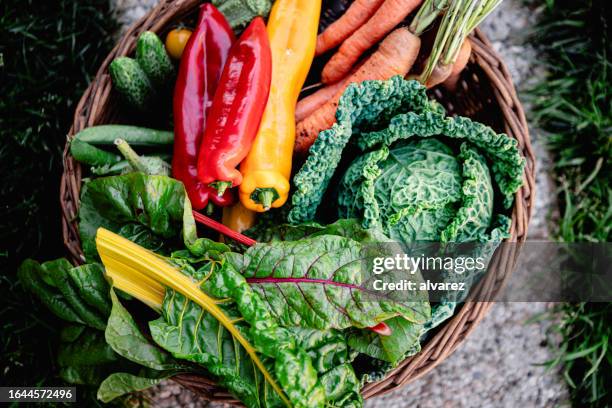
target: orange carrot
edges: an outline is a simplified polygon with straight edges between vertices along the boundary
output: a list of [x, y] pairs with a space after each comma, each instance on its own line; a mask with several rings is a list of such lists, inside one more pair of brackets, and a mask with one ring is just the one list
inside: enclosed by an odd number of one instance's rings
[[321, 106], [329, 100], [341, 89], [345, 89], [345, 84], [350, 78], [366, 61], [360, 61], [354, 68], [345, 78], [335, 83], [323, 87], [312, 94], [298, 101], [295, 117], [296, 123], [298, 123], [309, 116]]
[[316, 55], [320, 55], [337, 46], [365, 23], [375, 12], [383, 2], [385, 0], [355, 0], [340, 18], [326, 28], [317, 38]]
[[337, 81], [346, 75], [364, 52], [377, 43], [389, 32], [395, 27], [420, 4], [422, 0], [386, 0], [369, 20], [342, 43], [339, 49], [328, 62], [325, 66], [322, 73], [322, 81], [325, 83], [332, 83]]
[[296, 131], [296, 142], [294, 151], [299, 154], [305, 153], [316, 139], [320, 131], [327, 129], [335, 122], [335, 115], [339, 100], [347, 86], [351, 83], [358, 83], [368, 80], [381, 80], [388, 79], [396, 75], [404, 76], [408, 73], [418, 54], [420, 46], [420, 38], [411, 33], [407, 28], [401, 27], [390, 33], [382, 42], [377, 51], [373, 53], [357, 71], [347, 78], [336, 94], [304, 120], [298, 123]]
[[460, 50], [456, 60], [453, 66], [450, 74], [448, 78], [442, 83], [443, 87], [452, 92], [456, 91], [458, 83], [461, 73], [466, 66], [469, 60], [471, 54], [472, 48], [470, 40], [466, 39], [463, 43]]
[[342, 88], [346, 80], [342, 80], [333, 84], [325, 86], [308, 96], [300, 100], [296, 105], [295, 116], [296, 123], [298, 123], [310, 115], [331, 98]]

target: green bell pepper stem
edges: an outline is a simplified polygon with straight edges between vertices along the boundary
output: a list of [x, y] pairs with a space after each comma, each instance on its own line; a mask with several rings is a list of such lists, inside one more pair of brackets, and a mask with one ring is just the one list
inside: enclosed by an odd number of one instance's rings
[[216, 181], [214, 182], [209, 184], [209, 186], [217, 190], [217, 194], [219, 197], [223, 196], [225, 192], [227, 189], [232, 187], [232, 182], [228, 181]]
[[274, 201], [279, 198], [278, 192], [273, 188], [256, 188], [252, 194], [251, 197], [255, 202], [261, 204], [266, 210], [269, 209]]

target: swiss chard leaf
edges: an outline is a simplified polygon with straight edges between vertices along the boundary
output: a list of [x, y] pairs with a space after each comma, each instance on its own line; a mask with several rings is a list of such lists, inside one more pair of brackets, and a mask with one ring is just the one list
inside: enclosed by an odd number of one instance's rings
[[101, 382], [97, 392], [97, 398], [103, 402], [108, 403], [114, 399], [129, 393], [144, 390], [156, 385], [173, 374], [172, 372], [154, 372], [152, 377], [148, 372], [134, 374], [123, 372], [118, 372], [110, 375]]
[[130, 173], [125, 175], [99, 178], [88, 182], [83, 186], [79, 216], [79, 231], [86, 260], [98, 260], [95, 242], [95, 235], [98, 228], [103, 227], [119, 234], [151, 250], [165, 250], [181, 246], [181, 230], [186, 245], [195, 241], [195, 222], [191, 213], [191, 206], [186, 196], [183, 184], [169, 177], [146, 175], [142, 173]]
[[115, 365], [112, 371], [103, 381], [99, 381], [98, 398], [105, 403], [125, 394], [135, 391], [140, 391], [157, 384], [164, 379], [181, 372], [195, 371], [191, 368], [176, 360], [168, 353], [145, 337], [128, 311], [121, 303], [112, 289], [109, 294], [112, 302], [112, 309], [104, 335], [105, 344], [113, 351], [120, 363]]
[[429, 317], [430, 312], [428, 300], [421, 292], [418, 297], [401, 302], [379, 295], [375, 299], [365, 286], [365, 272], [373, 258], [365, 246], [351, 239], [332, 235], [318, 235], [297, 241], [277, 242], [273, 244], [258, 244], [248, 249], [243, 255], [231, 253], [226, 255], [226, 263], [230, 264], [245, 277], [250, 286], [267, 305], [269, 311], [280, 325], [288, 327], [297, 326], [321, 329], [357, 327], [370, 327], [397, 315], [418, 323], [424, 323]]
[[[162, 317], [149, 323], [151, 333], [155, 342], [171, 353], [174, 357], [201, 364], [218, 380], [219, 384], [225, 387], [249, 407], [262, 407], [283, 406], [282, 401], [265, 380], [243, 347], [214, 317], [179, 293], [167, 289], [162, 310]], [[248, 326], [243, 322], [236, 322], [235, 326], [248, 338]], [[236, 311], [226, 309], [227, 313], [232, 313], [239, 319]]]
[[117, 369], [128, 369], [132, 367], [130, 363], [118, 356], [106, 342], [101, 331], [93, 329], [80, 325], [71, 325], [64, 328], [61, 333], [61, 341], [58, 354], [59, 375], [64, 381], [73, 384], [97, 385], [108, 375]]
[[359, 330], [354, 332], [349, 335], [348, 342], [349, 346], [353, 349], [369, 356], [395, 364], [410, 355], [417, 354], [420, 350], [420, 338], [424, 331], [424, 325], [410, 322], [400, 317], [396, 317], [385, 322], [391, 330], [391, 335], [387, 336], [380, 335], [370, 331]]
[[103, 270], [101, 264], [87, 264], [72, 268], [67, 271], [72, 281], [75, 285], [81, 297], [91, 306], [96, 309], [104, 316], [109, 316], [111, 309], [111, 303], [108, 297], [109, 286], [104, 276]]
[[110, 347], [117, 353], [123, 357], [142, 366], [157, 370], [176, 370], [181, 368], [181, 365], [171, 357], [168, 353], [151, 342], [143, 335], [133, 318], [119, 300], [113, 290], [111, 289], [112, 309], [105, 332], [105, 338]]
[[340, 219], [335, 222], [327, 225], [323, 225], [313, 222], [295, 225], [289, 224], [274, 225], [258, 224], [254, 227], [248, 230], [246, 234], [259, 242], [295, 241], [309, 237], [313, 237], [321, 235], [335, 235], [352, 239], [361, 243], [378, 243], [390, 241], [380, 230], [374, 229], [364, 229], [359, 219]]
[[364, 404], [360, 391], [361, 386], [350, 363], [347, 343], [343, 332], [331, 330], [322, 331], [314, 329], [296, 328], [291, 328], [299, 347], [307, 351], [310, 356], [317, 371], [321, 382], [325, 389], [327, 407], [360, 407]]
[[21, 265], [18, 271], [18, 276], [23, 286], [31, 292], [52, 312], [60, 318], [66, 321], [76, 323], [83, 323], [83, 321], [66, 300], [62, 294], [53, 284], [52, 280], [44, 277], [46, 273], [41, 264], [31, 259], [26, 259]]
[[108, 290], [108, 285], [104, 279], [102, 268], [96, 264], [73, 267], [65, 258], [40, 264], [32, 260], [25, 260], [20, 267], [18, 275], [23, 285], [36, 295], [52, 312], [62, 319], [69, 322], [85, 324], [100, 331], [104, 329], [109, 310], [108, 296], [104, 292]]
[[361, 385], [355, 374], [353, 367], [347, 363], [336, 366], [319, 377], [325, 389], [328, 407], [357, 408], [363, 406], [363, 399], [360, 392]]
[[[199, 281], [202, 289], [212, 296], [235, 301], [233, 308], [227, 305], [218, 311], [223, 314], [223, 328], [228, 330], [228, 323], [247, 341], [240, 342], [248, 353], [249, 357], [265, 378], [266, 388], [268, 383], [280, 394], [285, 401], [296, 405], [319, 406], [324, 400], [324, 390], [317, 378], [317, 373], [308, 354], [296, 345], [296, 341], [291, 332], [278, 326], [269, 313], [264, 303], [246, 282], [244, 278], [224, 258], [218, 258], [220, 249], [217, 245], [205, 240], [199, 240], [193, 247], [197, 247], [199, 252], [190, 256], [183, 251], [173, 253], [172, 263], [181, 264], [182, 272]], [[256, 350], [263, 360], [273, 370], [263, 369], [258, 363], [260, 356], [253, 354]], [[244, 320], [234, 321], [227, 313], [235, 313]], [[215, 315], [215, 321], [221, 321], [221, 316]], [[243, 388], [233, 392], [246, 392]], [[191, 267], [185, 264], [196, 261]], [[251, 389], [251, 395], [259, 389]], [[216, 367], [221, 375], [225, 372]], [[273, 377], [263, 371], [274, 373]], [[205, 253], [213, 256], [207, 259]], [[237, 341], [239, 335], [233, 333]], [[250, 351], [246, 349], [250, 342]], [[280, 384], [282, 392], [275, 382]], [[264, 400], [263, 403], [272, 403]]]

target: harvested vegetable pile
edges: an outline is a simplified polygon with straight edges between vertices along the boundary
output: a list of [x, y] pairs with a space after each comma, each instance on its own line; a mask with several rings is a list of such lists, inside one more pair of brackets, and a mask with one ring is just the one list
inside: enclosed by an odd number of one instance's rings
[[[410, 290], [400, 296], [378, 292], [374, 301], [367, 277], [376, 260], [393, 256], [399, 245], [417, 242], [472, 242], [496, 244], [510, 235], [509, 212], [522, 181], [524, 161], [514, 140], [466, 117], [449, 117], [438, 103], [430, 100], [422, 83], [403, 78], [411, 72], [421, 48], [418, 37], [440, 17], [439, 35], [445, 38], [434, 43], [420, 80], [428, 84], [430, 65], [452, 67], [468, 34], [498, 2], [485, 0], [470, 8], [462, 0], [447, 7], [441, 0], [355, 2], [337, 25], [350, 24], [339, 39], [325, 31], [316, 39], [322, 1], [288, 0], [245, 2], [235, 0], [219, 5], [201, 4], [195, 29], [171, 29], [164, 43], [153, 31], [140, 34], [134, 57], [120, 56], [110, 64], [109, 73], [123, 110], [141, 121], [154, 114], [151, 127], [159, 127], [168, 113], [168, 91], [173, 88], [173, 131], [108, 123], [79, 131], [70, 142], [70, 154], [86, 168], [77, 223], [85, 265], [74, 267], [64, 259], [40, 264], [28, 259], [18, 271], [22, 282], [53, 312], [65, 322], [59, 359], [60, 375], [68, 382], [96, 385], [98, 398], [107, 402], [181, 373], [209, 376], [249, 407], [288, 406], [362, 406], [361, 386], [383, 376], [407, 357], [419, 352], [430, 331], [452, 315], [459, 299], [451, 296], [434, 303], [426, 290]], [[342, 43], [320, 74], [324, 82], [340, 81], [320, 90], [330, 97], [322, 104], [318, 95], [300, 112], [298, 101], [315, 55], [318, 40], [320, 53]], [[414, 10], [411, 27], [395, 27]], [[81, 359], [79, 350], [96, 349], [90, 359]], [[416, 45], [406, 52], [400, 45], [409, 37]], [[382, 39], [378, 49], [360, 62], [362, 55]], [[416, 283], [424, 281], [420, 271], [411, 272]], [[358, 5], [367, 16], [356, 19]], [[291, 177], [294, 164], [302, 167]]]

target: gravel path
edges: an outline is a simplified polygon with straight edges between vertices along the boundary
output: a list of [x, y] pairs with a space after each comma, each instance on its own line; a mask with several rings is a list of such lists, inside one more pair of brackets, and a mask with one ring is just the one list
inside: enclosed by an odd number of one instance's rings
[[[489, 314], [458, 350], [431, 373], [398, 391], [367, 401], [365, 406], [370, 408], [405, 407], [550, 407], [564, 405], [567, 400], [567, 390], [558, 372], [548, 372], [538, 364], [553, 357], [546, 342], [546, 330], [550, 323], [546, 321], [526, 325], [527, 320], [535, 314], [546, 311], [547, 305], [543, 303], [499, 303], [494, 306]], [[524, 0], [507, 0], [481, 25], [497, 51], [502, 55], [507, 64], [519, 91], [528, 87], [531, 82], [543, 75], [543, 69], [537, 65], [537, 50], [525, 42], [525, 35], [535, 22], [537, 10], [526, 8]], [[537, 199], [529, 235], [531, 240], [546, 240], [548, 236], [547, 224], [557, 216], [553, 185], [550, 177], [551, 159], [543, 145], [542, 137], [537, 129], [530, 129], [537, 160]], [[170, 381], [147, 392], [146, 397], [155, 407], [172, 407], [219, 406], [219, 404], [208, 404]], [[157, 0], [110, 0], [114, 5], [118, 21], [125, 27], [142, 16], [155, 4]]]

